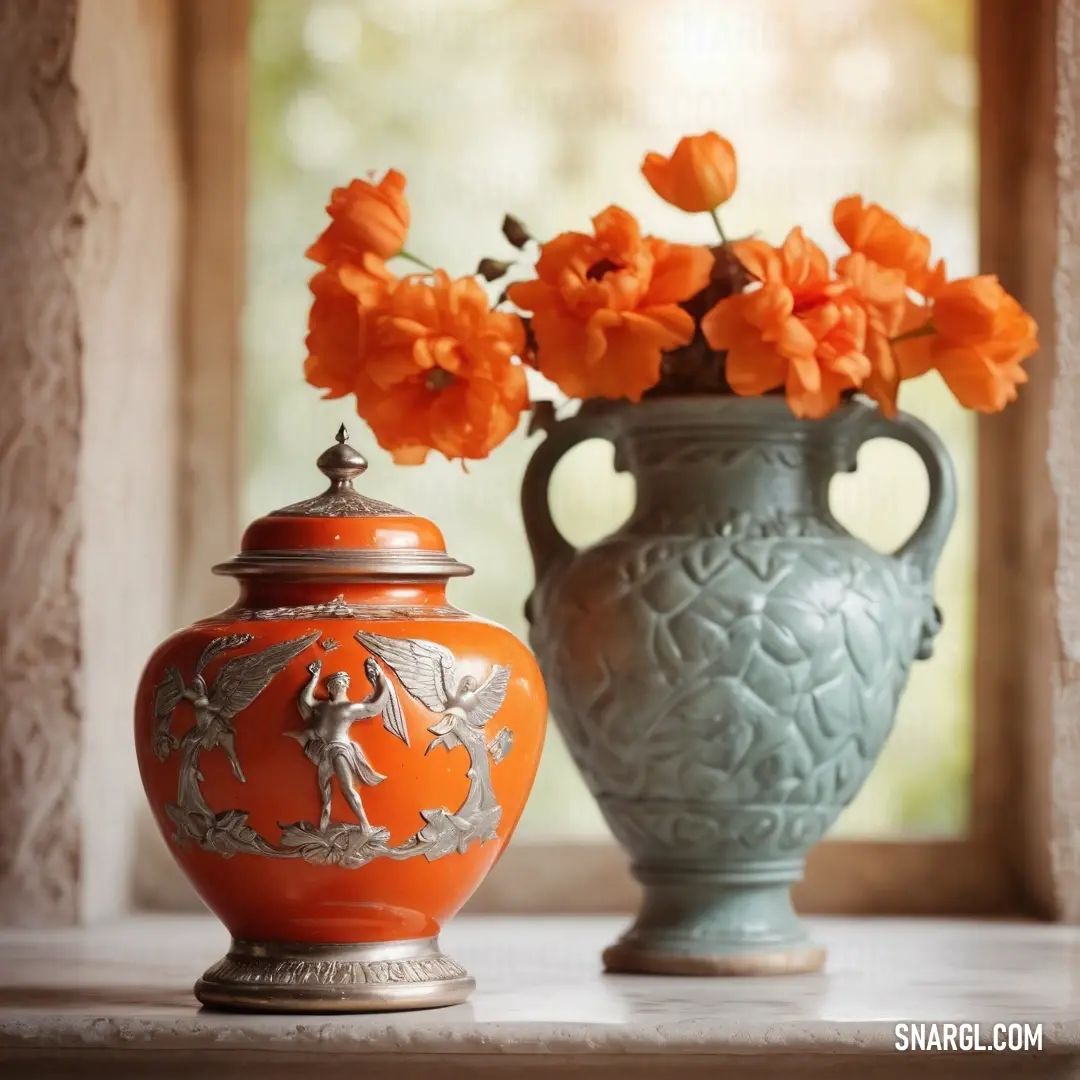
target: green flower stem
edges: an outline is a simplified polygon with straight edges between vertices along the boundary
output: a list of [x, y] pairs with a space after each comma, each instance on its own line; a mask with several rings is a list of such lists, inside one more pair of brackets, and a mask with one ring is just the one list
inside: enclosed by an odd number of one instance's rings
[[718, 232], [722, 245], [726, 246], [728, 242], [720, 220], [717, 208], [713, 207], [709, 212]]
[[397, 253], [397, 257], [406, 259], [432, 273], [435, 273], [435, 268], [431, 266], [426, 262], [418, 257], [405, 250], [402, 250]]

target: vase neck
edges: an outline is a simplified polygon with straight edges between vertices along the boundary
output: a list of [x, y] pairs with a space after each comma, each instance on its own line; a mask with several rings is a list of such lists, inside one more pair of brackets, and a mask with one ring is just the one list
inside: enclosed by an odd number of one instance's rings
[[828, 502], [830, 480], [836, 468], [826, 425], [795, 420], [754, 404], [737, 416], [738, 401], [714, 412], [686, 409], [681, 416], [672, 408], [652, 416], [642, 415], [627, 424], [618, 442], [618, 466], [632, 471], [637, 483], [637, 503], [632, 522], [679, 519], [691, 514], [695, 519], [725, 522], [743, 516], [755, 519], [782, 517], [831, 519]]

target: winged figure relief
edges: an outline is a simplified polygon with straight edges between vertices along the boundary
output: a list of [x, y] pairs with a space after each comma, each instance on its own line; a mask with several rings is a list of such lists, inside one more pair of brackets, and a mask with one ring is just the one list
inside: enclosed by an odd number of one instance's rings
[[[253, 641], [253, 634], [239, 634], [213, 639], [200, 656], [192, 683], [187, 686], [176, 667], [169, 667], [155, 691], [154, 751], [162, 758], [178, 747], [180, 754], [177, 805], [181, 809], [214, 818], [215, 814], [203, 797], [200, 787], [203, 777], [199, 769], [199, 759], [202, 752], [220, 747], [229, 759], [234, 775], [243, 783], [245, 778], [235, 747], [235, 730], [232, 722], [239, 713], [249, 707], [275, 676], [319, 637], [317, 630], [298, 638], [275, 644], [259, 651], [231, 658], [221, 665], [212, 681], [205, 676], [206, 666], [221, 653], [239, 648]], [[178, 741], [171, 731], [171, 718], [177, 706], [185, 700], [191, 703], [195, 723]]]
[[[454, 721], [462, 721], [471, 729], [482, 732], [501, 707], [505, 699], [510, 677], [510, 667], [495, 664], [485, 681], [479, 682], [473, 675], [462, 673], [452, 652], [441, 644], [421, 639], [399, 639], [360, 631], [354, 636], [361, 644], [391, 668], [411, 695], [433, 712], [444, 714], [444, 721], [452, 714]], [[454, 724], [446, 721], [445, 731], [433, 732], [441, 737], [457, 730]]]
[[364, 830], [372, 829], [354, 782], [370, 786], [380, 783], [386, 778], [373, 768], [361, 748], [350, 736], [353, 724], [382, 715], [384, 728], [409, 746], [409, 736], [403, 712], [395, 690], [374, 659], [368, 658], [363, 668], [372, 688], [371, 693], [361, 701], [355, 702], [349, 700], [350, 676], [344, 671], [335, 672], [325, 679], [327, 698], [314, 697], [322, 671], [322, 662], [318, 659], [308, 666], [310, 679], [300, 692], [297, 705], [306, 726], [303, 731], [287, 733], [301, 742], [306, 756], [317, 766], [322, 805], [319, 830], [326, 830], [330, 823], [332, 783], [335, 778], [342, 794]]
[[399, 857], [417, 853], [416, 848], [424, 848], [431, 859], [454, 850], [463, 851], [471, 839], [486, 839], [493, 835], [502, 812], [491, 787], [490, 764], [501, 762], [512, 746], [512, 731], [505, 727], [489, 742], [485, 729], [504, 703], [510, 679], [510, 667], [495, 664], [484, 681], [461, 671], [453, 652], [438, 643], [420, 639], [400, 639], [359, 631], [354, 638], [394, 672], [407, 692], [441, 718], [428, 729], [434, 736], [425, 753], [440, 745], [449, 750], [462, 745], [470, 756], [469, 789], [462, 806], [452, 814], [443, 809], [421, 811], [428, 824], [414, 839], [397, 850]]

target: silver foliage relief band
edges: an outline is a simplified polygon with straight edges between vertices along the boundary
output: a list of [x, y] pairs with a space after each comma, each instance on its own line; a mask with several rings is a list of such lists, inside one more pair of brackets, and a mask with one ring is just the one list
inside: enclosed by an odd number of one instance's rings
[[333, 960], [290, 958], [273, 959], [269, 962], [261, 956], [246, 956], [234, 947], [234, 951], [208, 970], [203, 979], [288, 986], [309, 984], [316, 972], [320, 982], [328, 986], [354, 986], [371, 984], [422, 983], [437, 980], [467, 977], [465, 969], [450, 957], [439, 955], [429, 958], [412, 958], [394, 961]]
[[195, 987], [196, 997], [206, 1005], [279, 1012], [348, 1012], [450, 1005], [463, 1001], [474, 988], [474, 981], [461, 965], [441, 951], [436, 938], [346, 945], [234, 941], [227, 956], [208, 969]]
[[[355, 639], [372, 654], [363, 665], [372, 692], [359, 701], [349, 700], [351, 677], [343, 670], [322, 679], [327, 696], [317, 696], [322, 673], [321, 659], [308, 664], [309, 679], [296, 698], [302, 729], [284, 733], [298, 741], [314, 767], [322, 804], [319, 824], [305, 821], [281, 825], [281, 842], [276, 846], [247, 824], [248, 812], [238, 808], [218, 812], [209, 806], [201, 791], [200, 755], [219, 748], [226, 754], [238, 782], [247, 782], [235, 746], [234, 718], [249, 706], [281, 671], [321, 636], [315, 632], [225, 661], [210, 684], [204, 672], [217, 656], [252, 643], [254, 635], [242, 633], [212, 639], [202, 651], [190, 686], [175, 666], [169, 666], [154, 691], [153, 753], [163, 762], [177, 750], [180, 754], [177, 800], [166, 806], [177, 844], [195, 843], [226, 858], [241, 852], [356, 869], [380, 856], [401, 859], [422, 855], [432, 860], [494, 837], [502, 812], [491, 786], [490, 762], [498, 763], [512, 748], [512, 732], [505, 727], [489, 742], [485, 727], [504, 704], [510, 669], [496, 664], [483, 682], [459, 671], [455, 656], [444, 646], [418, 639], [395, 639], [358, 631]], [[383, 781], [351, 734], [352, 725], [381, 716], [384, 728], [409, 746], [409, 734], [397, 691], [379, 661], [392, 671], [411, 696], [442, 717], [428, 729], [434, 737], [426, 749], [463, 747], [469, 756], [469, 788], [463, 803], [454, 812], [442, 807], [419, 810], [424, 823], [418, 832], [394, 848], [387, 829], [369, 822], [358, 786], [372, 786]], [[190, 703], [196, 720], [181, 739], [172, 734], [172, 717], [183, 701]], [[332, 790], [336, 786], [357, 821], [331, 821]]]
[[468, 613], [449, 605], [399, 605], [349, 604], [342, 593], [331, 600], [317, 604], [286, 607], [242, 609], [233, 610], [230, 615], [238, 621], [264, 621], [318, 619], [349, 619], [367, 621], [381, 621], [427, 619], [469, 619]]
[[351, 518], [375, 516], [407, 516], [406, 511], [357, 492], [350, 487], [332, 488], [320, 495], [275, 511], [274, 516], [303, 517], [344, 517]]

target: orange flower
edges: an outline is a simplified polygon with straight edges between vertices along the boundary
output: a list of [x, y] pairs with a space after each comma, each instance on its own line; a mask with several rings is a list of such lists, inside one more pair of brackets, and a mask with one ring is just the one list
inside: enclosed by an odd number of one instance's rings
[[344, 261], [356, 262], [366, 253], [371, 253], [386, 260], [402, 251], [410, 222], [410, 210], [404, 194], [406, 179], [399, 171], [390, 169], [378, 185], [356, 178], [345, 188], [334, 188], [327, 210], [332, 221], [306, 253], [307, 257], [323, 265]]
[[708, 248], [673, 244], [641, 235], [637, 221], [627, 211], [612, 206], [593, 219], [595, 236], [573, 232], [561, 234], [544, 245], [536, 267], [537, 279], [511, 284], [508, 297], [522, 309], [532, 312], [531, 327], [537, 343], [537, 367], [571, 397], [627, 398], [635, 402], [659, 380], [662, 352], [688, 343], [694, 335], [694, 319], [678, 305], [706, 287], [714, 258]]
[[836, 273], [850, 288], [852, 298], [864, 308], [866, 315], [866, 339], [864, 351], [870, 363], [870, 371], [860, 389], [878, 403], [883, 413], [891, 417], [896, 415], [899, 382], [907, 377], [902, 360], [896, 355], [891, 339], [902, 333], [909, 304], [906, 296], [905, 275], [901, 270], [885, 268], [870, 260], [860, 251], [837, 260]]
[[737, 165], [735, 152], [730, 142], [713, 131], [699, 136], [686, 136], [680, 140], [670, 158], [655, 152], [647, 153], [641, 168], [644, 177], [656, 193], [667, 202], [687, 212], [702, 212], [712, 210], [730, 199], [737, 184]]
[[362, 364], [365, 354], [371, 312], [385, 300], [395, 280], [381, 261], [370, 255], [363, 258], [361, 267], [343, 266], [337, 270], [323, 269], [312, 278], [310, 285], [314, 298], [309, 317], [309, 330], [306, 342], [308, 353], [304, 366], [305, 377], [310, 384], [326, 390], [325, 398], [339, 398], [356, 391], [362, 380]]
[[1017, 386], [1027, 381], [1027, 374], [1021, 364], [1038, 349], [1036, 322], [1004, 288], [995, 276], [983, 275], [949, 282], [935, 291], [930, 310], [930, 320], [935, 333], [928, 337], [928, 356], [962, 406], [984, 412], [998, 412], [1017, 397]]
[[877, 204], [865, 204], [860, 196], [849, 196], [836, 203], [833, 214], [834, 226], [841, 237], [853, 252], [860, 253], [883, 268], [903, 271], [908, 286], [925, 296], [944, 281], [944, 263], [939, 261], [932, 269], [929, 264], [931, 247], [929, 239], [925, 235], [909, 228]]
[[859, 387], [871, 373], [871, 362], [865, 353], [868, 313], [844, 282], [832, 279], [825, 254], [796, 227], [780, 249], [761, 241], [741, 241], [732, 245], [735, 254], [762, 287], [723, 299], [702, 319], [702, 331], [711, 348], [727, 351], [725, 374], [735, 394], [756, 396], [783, 386], [792, 411], [799, 417], [821, 418], [838, 406], [843, 391]]
[[440, 269], [430, 281], [415, 275], [402, 280], [375, 310], [370, 320], [367, 347], [362, 360], [363, 387], [357, 394], [357, 413], [369, 424], [382, 447], [393, 452], [398, 463], [419, 464], [431, 448], [451, 459], [484, 458], [515, 429], [528, 400], [524, 368], [513, 360], [524, 351], [524, 329], [518, 316], [491, 310], [485, 292], [473, 277], [452, 280]]

